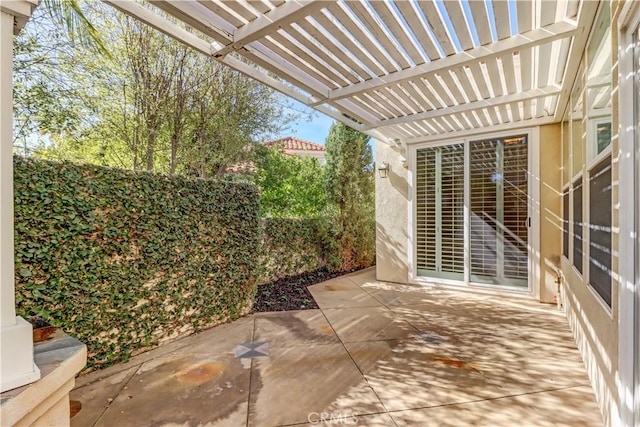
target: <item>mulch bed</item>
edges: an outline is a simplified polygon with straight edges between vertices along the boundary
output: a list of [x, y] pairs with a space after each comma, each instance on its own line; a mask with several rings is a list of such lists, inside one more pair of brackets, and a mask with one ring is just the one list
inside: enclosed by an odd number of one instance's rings
[[282, 278], [276, 281], [260, 285], [259, 284], [253, 310], [255, 312], [262, 312], [283, 311], [313, 309], [317, 309], [318, 307], [307, 287], [354, 271], [354, 270], [343, 272], [331, 272], [324, 268], [299, 275]]

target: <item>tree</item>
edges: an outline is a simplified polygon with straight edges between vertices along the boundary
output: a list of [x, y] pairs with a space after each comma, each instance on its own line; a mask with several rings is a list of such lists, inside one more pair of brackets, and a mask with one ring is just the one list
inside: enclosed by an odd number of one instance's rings
[[342, 249], [342, 269], [347, 270], [357, 267], [364, 267], [372, 264], [375, 256], [375, 218], [373, 162], [371, 148], [369, 144], [369, 137], [341, 123], [333, 123], [326, 141], [327, 159], [325, 175], [325, 183], [328, 202], [334, 209], [336, 216], [336, 230]]
[[326, 196], [324, 184], [324, 168], [317, 159], [308, 157], [287, 156], [277, 147], [268, 147], [261, 145], [256, 148], [256, 161], [255, 182], [261, 190], [261, 209], [263, 217], [295, 217], [306, 218], [319, 217], [325, 213], [326, 205]]
[[[17, 58], [30, 65], [16, 72], [16, 138], [24, 151], [40, 157], [95, 163], [104, 165], [192, 175], [204, 178], [223, 175], [229, 165], [249, 160], [253, 153], [251, 145], [281, 132], [296, 115], [288, 113], [288, 102], [282, 95], [151, 28], [101, 3], [83, 3], [83, 10], [113, 54], [109, 57], [99, 57], [87, 47], [68, 42], [58, 42], [54, 39], [65, 39], [64, 33], [48, 14], [42, 12], [21, 34], [23, 50]], [[43, 28], [54, 28], [56, 36], [50, 36]], [[52, 41], [55, 48], [54, 55], [49, 55]]]

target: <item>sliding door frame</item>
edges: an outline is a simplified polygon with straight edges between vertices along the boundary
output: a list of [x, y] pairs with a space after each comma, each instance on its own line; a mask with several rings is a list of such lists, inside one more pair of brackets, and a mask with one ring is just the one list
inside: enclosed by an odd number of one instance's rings
[[[515, 128], [511, 130], [492, 133], [473, 134], [463, 138], [447, 139], [412, 145], [408, 147], [407, 152], [409, 169], [408, 173], [409, 195], [408, 207], [410, 214], [408, 220], [409, 278], [410, 283], [426, 285], [440, 285], [466, 289], [493, 294], [501, 294], [539, 298], [541, 269], [540, 262], [540, 159], [539, 128]], [[470, 154], [469, 146], [471, 141], [509, 137], [517, 135], [527, 135], [528, 153], [528, 212], [531, 223], [528, 233], [528, 288], [471, 282], [470, 277], [470, 254], [469, 242], [470, 230], [469, 217], [470, 187], [469, 176]], [[465, 146], [464, 225], [465, 242], [464, 247], [464, 280], [455, 280], [418, 276], [417, 269], [417, 203], [416, 168], [417, 150], [422, 149], [448, 145], [461, 143]]]

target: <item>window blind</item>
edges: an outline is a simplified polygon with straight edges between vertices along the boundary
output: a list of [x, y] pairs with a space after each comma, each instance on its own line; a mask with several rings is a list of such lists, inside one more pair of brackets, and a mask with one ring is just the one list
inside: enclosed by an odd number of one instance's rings
[[461, 143], [446, 146], [421, 149], [417, 150], [416, 179], [417, 197], [416, 204], [417, 252], [416, 250], [418, 274], [439, 277], [462, 279], [464, 271], [464, 147]]
[[582, 246], [583, 242], [582, 236], [583, 232], [582, 205], [582, 176], [573, 183], [573, 264], [578, 271], [582, 274], [583, 270], [583, 250]]
[[611, 306], [612, 291], [611, 276], [612, 250], [611, 236], [612, 218], [611, 191], [612, 187], [611, 178], [611, 157], [609, 156], [591, 170], [589, 182], [589, 207], [590, 217], [588, 229], [589, 233], [589, 283], [608, 305]]

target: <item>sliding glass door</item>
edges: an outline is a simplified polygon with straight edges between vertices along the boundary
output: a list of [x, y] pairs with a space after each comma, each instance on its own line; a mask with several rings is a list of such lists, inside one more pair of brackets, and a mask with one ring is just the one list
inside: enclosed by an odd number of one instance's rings
[[418, 276], [458, 280], [467, 282], [522, 287], [528, 287], [528, 230], [529, 226], [528, 201], [528, 135], [516, 135], [504, 138], [493, 138], [420, 149], [416, 150], [416, 263]]
[[526, 135], [513, 137], [490, 139], [470, 142], [470, 266], [471, 282], [477, 282], [513, 286], [527, 286], [528, 270], [528, 152]]
[[460, 280], [464, 277], [464, 144], [454, 144], [446, 146], [422, 149], [417, 152], [417, 178], [418, 182], [416, 203], [417, 211], [417, 267], [419, 275]]

